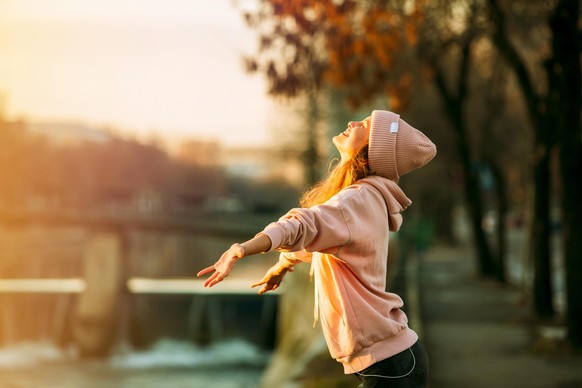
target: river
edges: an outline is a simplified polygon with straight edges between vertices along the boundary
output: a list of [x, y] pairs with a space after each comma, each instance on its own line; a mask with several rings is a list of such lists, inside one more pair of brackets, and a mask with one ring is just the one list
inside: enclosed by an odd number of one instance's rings
[[141, 351], [118, 348], [115, 355], [106, 360], [80, 360], [73, 350], [60, 350], [47, 343], [24, 343], [0, 349], [0, 386], [10, 388], [154, 388], [162, 387], [169, 388], [177, 387], [190, 388], [206, 387], [223, 388], [254, 388], [258, 386], [263, 371], [271, 354], [247, 342], [236, 340], [214, 344], [208, 347], [200, 347], [187, 342], [165, 339], [160, 339], [151, 348]]

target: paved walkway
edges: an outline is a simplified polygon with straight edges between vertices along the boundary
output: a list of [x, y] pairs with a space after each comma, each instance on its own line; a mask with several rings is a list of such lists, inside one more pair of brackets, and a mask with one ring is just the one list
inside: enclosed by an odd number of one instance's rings
[[475, 267], [476, 261], [471, 251], [459, 249], [436, 247], [431, 250], [419, 265], [419, 276], [423, 340], [429, 352], [431, 365], [431, 388], [523, 388], [582, 388], [582, 352], [575, 356], [563, 351], [552, 351], [552, 341], [541, 341], [534, 334], [536, 330], [529, 308], [522, 303], [519, 290], [511, 287], [502, 287], [496, 282], [478, 278]]

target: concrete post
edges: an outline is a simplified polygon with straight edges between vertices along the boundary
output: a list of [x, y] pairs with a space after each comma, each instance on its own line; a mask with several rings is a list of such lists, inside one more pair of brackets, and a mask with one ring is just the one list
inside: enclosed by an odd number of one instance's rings
[[107, 355], [114, 344], [116, 337], [118, 306], [122, 298], [123, 288], [122, 238], [117, 234], [111, 233], [95, 232], [87, 243], [84, 255], [84, 278], [86, 282], [86, 291], [79, 295], [76, 308], [76, 318], [74, 324], [74, 337], [82, 357], [102, 357]]

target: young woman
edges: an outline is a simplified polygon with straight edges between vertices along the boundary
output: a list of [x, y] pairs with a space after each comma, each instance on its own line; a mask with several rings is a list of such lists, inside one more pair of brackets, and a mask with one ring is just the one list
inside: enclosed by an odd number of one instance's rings
[[355, 374], [362, 383], [359, 387], [426, 387], [428, 373], [428, 357], [415, 332], [408, 327], [406, 315], [402, 312], [403, 301], [397, 294], [385, 292], [389, 232], [398, 230], [402, 222], [401, 212], [412, 203], [396, 183], [401, 176], [428, 163], [436, 154], [436, 147], [427, 137], [392, 112], [375, 110], [366, 120], [349, 123], [347, 129], [332, 139], [340, 154], [340, 161], [327, 177], [303, 196], [300, 208], [293, 209], [248, 241], [232, 245], [215, 264], [200, 271], [197, 276], [212, 274], [204, 283], [205, 287], [212, 287], [227, 277], [236, 262], [244, 257], [273, 250], [281, 251], [279, 260], [255, 286], [261, 286], [259, 294], [278, 288], [284, 276], [295, 264], [310, 261], [315, 285], [315, 315], [319, 317], [331, 356], [343, 365], [346, 374]]

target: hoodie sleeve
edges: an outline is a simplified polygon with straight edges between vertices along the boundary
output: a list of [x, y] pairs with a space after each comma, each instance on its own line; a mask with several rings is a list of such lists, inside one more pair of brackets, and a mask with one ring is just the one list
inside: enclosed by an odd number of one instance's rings
[[279, 261], [284, 267], [289, 268], [295, 265], [304, 262], [310, 263], [312, 259], [312, 253], [304, 250], [303, 251], [291, 252], [281, 252], [279, 256]]
[[293, 252], [305, 250], [309, 252], [335, 253], [340, 247], [348, 243], [350, 239], [350, 232], [338, 199], [334, 197], [326, 203], [309, 208], [294, 208], [276, 222], [269, 224], [262, 232], [270, 238], [272, 244], [270, 250], [276, 249]]

